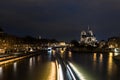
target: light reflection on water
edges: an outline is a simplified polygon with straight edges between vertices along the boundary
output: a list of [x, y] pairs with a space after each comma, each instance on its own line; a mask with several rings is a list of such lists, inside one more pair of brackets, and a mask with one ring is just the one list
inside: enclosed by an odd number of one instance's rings
[[41, 57], [39, 55], [37, 58], [38, 63], [41, 59]]
[[[93, 59], [95, 62], [93, 63], [94, 64], [93, 66], [94, 66], [94, 67], [97, 70], [98, 68], [99, 72], [106, 72], [101, 70], [105, 70], [105, 67], [108, 67], [106, 68], [107, 69], [106, 71], [107, 73], [106, 76], [111, 76], [113, 74], [113, 70], [115, 70], [116, 67], [116, 64], [113, 62], [113, 55], [115, 54], [110, 52], [110, 53], [106, 53], [106, 54], [104, 53], [104, 54], [103, 53], [98, 54], [97, 53], [93, 55], [94, 56]], [[106, 64], [105, 64], [105, 60], [106, 60]], [[97, 54], [98, 56], [95, 55]], [[109, 54], [107, 55], [107, 54]], [[109, 79], [109, 77], [108, 78]], [[97, 65], [98, 65], [98, 66]], [[114, 68], [114, 69], [113, 69]]]
[[[86, 76], [90, 74], [87, 73], [91, 73], [91, 74], [94, 79], [92, 80], [114, 80], [114, 78], [119, 79], [120, 79], [120, 77], [116, 75], [120, 75], [120, 72], [117, 71], [120, 70], [120, 67], [116, 65], [113, 59], [114, 53], [72, 53], [72, 56], [68, 58], [72, 58], [71, 60], [77, 64], [81, 67], [85, 67], [84, 68], [86, 71]], [[68, 55], [69, 57], [69, 54]]]
[[56, 80], [56, 66], [55, 62], [51, 62], [50, 66], [51, 64], [50, 74], [51, 75], [49, 75], [47, 80]]
[[93, 53], [93, 68], [95, 71], [96, 67], [97, 61], [96, 63], [97, 59], [97, 55], [96, 54], [98, 53]]
[[93, 61], [96, 61], [97, 60], [97, 56], [96, 55], [97, 53], [94, 53], [93, 56]]
[[99, 56], [100, 63], [103, 62], [103, 55], [104, 54], [100, 53], [100, 58]]
[[[95, 68], [99, 67], [100, 71], [104, 68], [104, 65], [106, 65], [108, 68], [107, 67], [108, 71], [107, 69], [109, 76], [112, 72], [113, 64], [113, 53], [109, 52], [111, 53], [108, 53], [108, 55], [105, 55], [102, 53], [99, 54], [95, 53], [93, 55], [93, 62], [94, 60], [93, 65], [94, 69]], [[107, 64], [106, 64], [102, 64], [105, 62], [103, 58], [103, 55], [104, 57], [107, 56], [108, 57]], [[99, 66], [96, 67], [97, 63]], [[107, 54], [107, 53], [106, 52], [106, 54]]]
[[14, 68], [14, 72], [18, 71], [17, 70], [17, 62], [14, 62], [13, 67]]
[[99, 70], [101, 71], [103, 67], [103, 55], [104, 54], [100, 53], [99, 60]]
[[72, 52], [70, 50], [68, 53], [69, 58], [73, 57], [72, 56]]
[[108, 58], [108, 66], [107, 64], [108, 68], [108, 76], [112, 75], [113, 70], [112, 72], [113, 68], [113, 53], [110, 52]]
[[1, 77], [3, 72], [3, 68], [1, 66], [0, 68], [0, 77]]
[[31, 71], [33, 64], [33, 58], [32, 56], [29, 60], [29, 65]]
[[4, 65], [0, 65], [0, 80], [49, 80], [47, 79], [52, 80], [56, 80], [56, 68], [55, 68], [56, 66], [54, 60], [51, 61], [50, 57], [51, 58], [52, 58], [51, 55], [50, 55], [46, 53], [42, 53], [39, 55], [35, 55], [37, 56], [29, 57], [21, 60], [15, 61], [17, 62], [12, 62]]
[[0, 67], [0, 80], [2, 80], [3, 76], [3, 69], [4, 68]]

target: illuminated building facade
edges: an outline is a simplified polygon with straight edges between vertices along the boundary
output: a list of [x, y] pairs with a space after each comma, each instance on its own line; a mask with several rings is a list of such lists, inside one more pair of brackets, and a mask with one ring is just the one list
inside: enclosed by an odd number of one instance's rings
[[88, 28], [88, 30], [86, 31], [82, 31], [81, 33], [80, 40], [80, 44], [91, 45], [92, 46], [96, 46], [97, 41], [95, 36], [94, 35], [92, 30]]

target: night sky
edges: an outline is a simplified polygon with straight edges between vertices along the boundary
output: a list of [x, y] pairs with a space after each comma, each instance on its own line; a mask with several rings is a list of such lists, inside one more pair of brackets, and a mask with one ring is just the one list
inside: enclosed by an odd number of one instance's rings
[[54, 38], [58, 40], [64, 40], [68, 41], [73, 40], [79, 40], [81, 30], [87, 30], [88, 24], [95, 34], [97, 39], [99, 40], [106, 39], [113, 36], [119, 36], [120, 34], [120, 0], [0, 0], [0, 25], [4, 30], [5, 32], [19, 36], [24, 36], [28, 35], [36, 37], [40, 35], [43, 38], [48, 38], [52, 39]]

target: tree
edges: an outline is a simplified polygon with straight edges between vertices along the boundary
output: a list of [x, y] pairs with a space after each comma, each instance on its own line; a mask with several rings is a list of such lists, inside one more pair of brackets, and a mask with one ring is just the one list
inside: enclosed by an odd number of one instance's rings
[[70, 43], [75, 46], [78, 47], [79, 45], [78, 41], [76, 40], [72, 40]]

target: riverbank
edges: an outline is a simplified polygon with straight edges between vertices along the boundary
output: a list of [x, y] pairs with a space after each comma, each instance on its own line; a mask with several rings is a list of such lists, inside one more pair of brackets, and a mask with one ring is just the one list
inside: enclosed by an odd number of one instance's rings
[[100, 53], [104, 53], [113, 52], [111, 50], [103, 48], [99, 48], [91, 47], [72, 47], [69, 49], [73, 52], [80, 52], [84, 53], [82, 52], [87, 53], [94, 53], [92, 52]]
[[113, 59], [114, 60], [116, 64], [120, 66], [120, 55], [116, 56], [114, 56]]
[[38, 51], [34, 52], [30, 52], [26, 53], [18, 53], [20, 52], [16, 53], [12, 53], [7, 55], [3, 56], [5, 55], [0, 55], [1, 56], [2, 56], [4, 57], [0, 57], [0, 65], [6, 64], [12, 62], [23, 59], [29, 57], [40, 54], [40, 52]]

